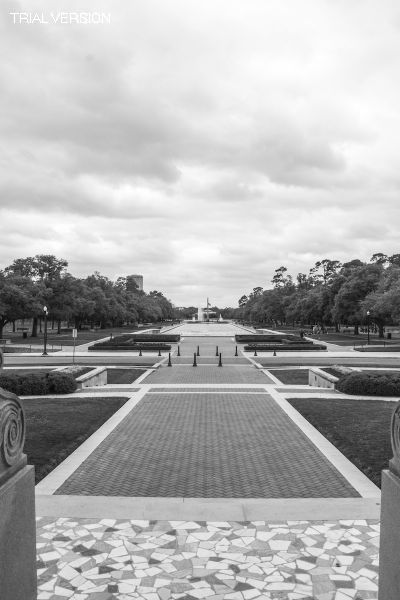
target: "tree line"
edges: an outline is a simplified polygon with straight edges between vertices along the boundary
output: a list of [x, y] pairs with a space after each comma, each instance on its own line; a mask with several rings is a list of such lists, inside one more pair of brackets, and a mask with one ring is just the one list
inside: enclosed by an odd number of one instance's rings
[[140, 322], [153, 322], [175, 318], [175, 311], [173, 305], [161, 292], [155, 290], [148, 293], [139, 290], [132, 276], [120, 277], [113, 281], [97, 272], [84, 278], [76, 278], [67, 271], [68, 262], [51, 255], [35, 255], [37, 256], [15, 259], [12, 264], [0, 271], [0, 339], [3, 335], [3, 327], [20, 319], [32, 319], [31, 337], [36, 337], [38, 332], [38, 324], [44, 313], [44, 306], [48, 307], [48, 316], [57, 326], [58, 333], [61, 333], [61, 325], [63, 321], [71, 322], [78, 330], [85, 324], [94, 325], [99, 324], [101, 328], [108, 326], [118, 326]]
[[265, 290], [261, 287], [255, 287], [248, 295], [244, 294], [239, 300], [239, 307], [236, 311], [236, 318], [255, 323], [278, 325], [318, 325], [322, 328], [333, 325], [338, 332], [342, 326], [352, 326], [357, 336], [360, 326], [366, 325], [368, 321], [376, 326], [379, 332], [379, 337], [383, 337], [385, 325], [398, 324], [400, 319], [400, 253], [389, 256], [382, 253], [375, 253], [367, 263], [357, 259], [342, 264], [338, 260], [324, 259], [315, 263], [308, 273], [298, 273], [294, 279], [285, 266], [277, 268], [271, 281], [272, 287]]

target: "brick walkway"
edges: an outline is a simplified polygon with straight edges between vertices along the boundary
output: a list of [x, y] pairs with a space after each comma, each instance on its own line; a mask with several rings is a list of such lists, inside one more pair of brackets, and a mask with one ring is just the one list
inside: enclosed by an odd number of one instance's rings
[[242, 498], [339, 497], [357, 497], [357, 493], [271, 398], [265, 394], [179, 394], [153, 394], [145, 395], [142, 400], [109, 435], [64, 484], [57, 490], [56, 494], [130, 496]]
[[[249, 362], [247, 358], [242, 356], [235, 357], [233, 354], [224, 353], [222, 356], [222, 361], [224, 365], [244, 365], [242, 364], [249, 365]], [[193, 365], [193, 352], [191, 355], [183, 356], [172, 356], [172, 365], [185, 364]], [[200, 357], [196, 356], [197, 364], [201, 365], [202, 364], [217, 365], [219, 361], [219, 357], [213, 356], [201, 356]]]
[[201, 365], [196, 368], [191, 366], [179, 365], [170, 368], [163, 367], [152, 373], [142, 383], [157, 384], [240, 384], [257, 384], [266, 385], [275, 383], [262, 372], [252, 365], [248, 364], [235, 366], [227, 365], [221, 368], [213, 365]]

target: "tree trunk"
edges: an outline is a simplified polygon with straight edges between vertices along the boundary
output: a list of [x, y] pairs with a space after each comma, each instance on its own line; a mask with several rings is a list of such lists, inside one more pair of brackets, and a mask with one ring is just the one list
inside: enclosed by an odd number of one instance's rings
[[12, 325], [12, 330], [14, 334], [16, 331], [16, 324], [15, 320], [13, 320]]
[[354, 326], [354, 335], [359, 335], [359, 325], [357, 324], [355, 325]]
[[57, 324], [57, 334], [61, 334], [61, 319], [58, 319]]
[[39, 332], [42, 333], [42, 319], [43, 318], [39, 317]]
[[0, 339], [3, 338], [3, 329], [7, 321], [4, 321], [2, 318], [0, 321]]
[[335, 322], [335, 332], [338, 333], [340, 332], [340, 326], [338, 322]]
[[38, 330], [37, 332], [38, 326], [38, 317], [34, 317], [32, 321], [32, 326], [31, 337], [38, 337]]
[[384, 324], [382, 323], [378, 323], [378, 330], [379, 334], [378, 337], [380, 338], [384, 338]]

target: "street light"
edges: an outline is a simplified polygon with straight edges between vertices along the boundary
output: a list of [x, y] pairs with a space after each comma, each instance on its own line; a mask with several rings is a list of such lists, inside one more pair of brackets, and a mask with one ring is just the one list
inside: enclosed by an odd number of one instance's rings
[[47, 350], [47, 322], [48, 310], [47, 306], [45, 306], [43, 307], [44, 317], [44, 350], [42, 354], [42, 356], [46, 356], [48, 355]]
[[366, 313], [367, 317], [367, 345], [371, 344], [370, 343], [370, 312], [368, 309]]

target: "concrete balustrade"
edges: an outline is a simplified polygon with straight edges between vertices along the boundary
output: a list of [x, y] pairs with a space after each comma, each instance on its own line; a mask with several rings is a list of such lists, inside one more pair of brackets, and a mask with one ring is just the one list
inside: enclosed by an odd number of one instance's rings
[[25, 419], [24, 412], [18, 397], [0, 388], [0, 594], [1, 600], [34, 600], [37, 596], [36, 565], [35, 497], [34, 490], [34, 468], [27, 465], [27, 459], [23, 451], [25, 436]]

